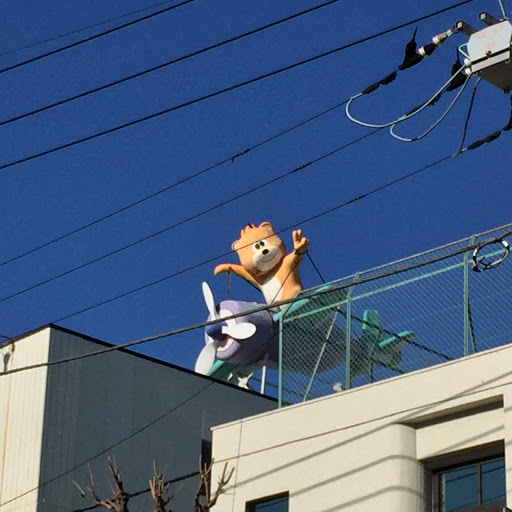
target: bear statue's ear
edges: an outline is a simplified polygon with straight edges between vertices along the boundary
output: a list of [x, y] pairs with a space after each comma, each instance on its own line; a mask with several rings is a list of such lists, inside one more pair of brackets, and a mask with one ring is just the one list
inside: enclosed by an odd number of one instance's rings
[[231, 248], [231, 250], [234, 251], [238, 250], [237, 249], [237, 245], [240, 241], [241, 240], [236, 240], [232, 243]]
[[260, 228], [264, 228], [269, 232], [267, 233], [272, 234], [275, 232], [271, 223], [267, 221], [260, 223], [259, 229]]

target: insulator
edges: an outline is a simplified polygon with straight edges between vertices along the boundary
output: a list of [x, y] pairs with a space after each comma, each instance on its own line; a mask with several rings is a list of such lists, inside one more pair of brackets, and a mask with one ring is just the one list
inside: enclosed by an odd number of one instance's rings
[[432, 38], [432, 42], [437, 46], [440, 46], [446, 39], [452, 35], [453, 31], [450, 29], [446, 31], [439, 34], [438, 34]]
[[426, 45], [420, 48], [419, 48], [417, 53], [423, 58], [424, 58], [430, 55], [434, 52], [437, 47], [438, 46], [434, 43], [430, 43]]

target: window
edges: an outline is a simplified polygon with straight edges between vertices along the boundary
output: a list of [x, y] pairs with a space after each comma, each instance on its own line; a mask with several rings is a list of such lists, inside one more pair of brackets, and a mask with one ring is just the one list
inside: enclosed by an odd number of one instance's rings
[[274, 496], [249, 502], [246, 505], [246, 512], [288, 512], [289, 493]]
[[439, 512], [482, 512], [499, 510], [499, 506], [505, 505], [505, 465], [504, 458], [500, 457], [458, 466], [442, 470], [434, 474], [433, 490], [434, 494], [434, 511]]

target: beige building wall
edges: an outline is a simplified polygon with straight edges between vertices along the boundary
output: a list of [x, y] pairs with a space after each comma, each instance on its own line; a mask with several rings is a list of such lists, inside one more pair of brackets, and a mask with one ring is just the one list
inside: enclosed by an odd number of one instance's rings
[[[21, 373], [0, 377], [0, 503], [8, 503], [0, 507], [1, 512], [21, 511], [26, 512], [36, 512], [38, 496], [37, 488], [39, 484], [40, 472], [39, 460], [41, 456], [44, 421], [43, 416], [45, 404], [47, 368], [39, 368], [25, 374]], [[49, 329], [34, 333], [32, 343], [14, 345], [14, 351], [12, 345], [2, 349], [1, 371], [5, 368], [12, 369], [34, 364], [47, 360], [49, 351]], [[17, 500], [9, 502], [14, 498], [19, 496]]]
[[398, 512], [421, 512], [431, 510], [430, 471], [456, 461], [470, 460], [473, 454], [503, 454], [506, 450], [507, 500], [510, 508], [512, 500], [512, 346], [506, 346], [441, 365], [373, 384], [215, 427], [213, 431], [213, 449], [216, 462], [214, 480], [225, 462], [236, 469], [228, 490], [219, 500], [214, 512], [243, 512], [248, 501], [289, 491], [289, 512]]

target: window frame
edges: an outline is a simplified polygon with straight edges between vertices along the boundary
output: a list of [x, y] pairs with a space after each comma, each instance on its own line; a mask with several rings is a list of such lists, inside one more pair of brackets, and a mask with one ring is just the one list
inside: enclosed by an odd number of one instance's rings
[[[441, 512], [439, 491], [440, 487], [440, 475], [451, 470], [467, 468], [477, 466], [477, 492], [478, 500], [481, 501], [482, 492], [481, 485], [481, 468], [483, 464], [499, 460], [505, 461], [505, 455], [503, 453], [474, 459], [469, 459], [464, 462], [455, 463], [450, 465], [443, 466], [431, 471], [431, 476], [430, 480], [431, 486], [432, 505], [431, 510], [434, 512]], [[484, 504], [479, 504], [454, 511], [455, 512], [496, 512], [497, 507], [501, 507], [506, 505], [506, 495], [503, 500]], [[505, 471], [506, 473], [506, 464]]]
[[246, 502], [245, 512], [256, 512], [256, 506], [264, 503], [268, 501], [286, 497], [287, 499], [287, 510], [289, 510], [289, 492], [287, 491], [259, 498], [252, 500]]

